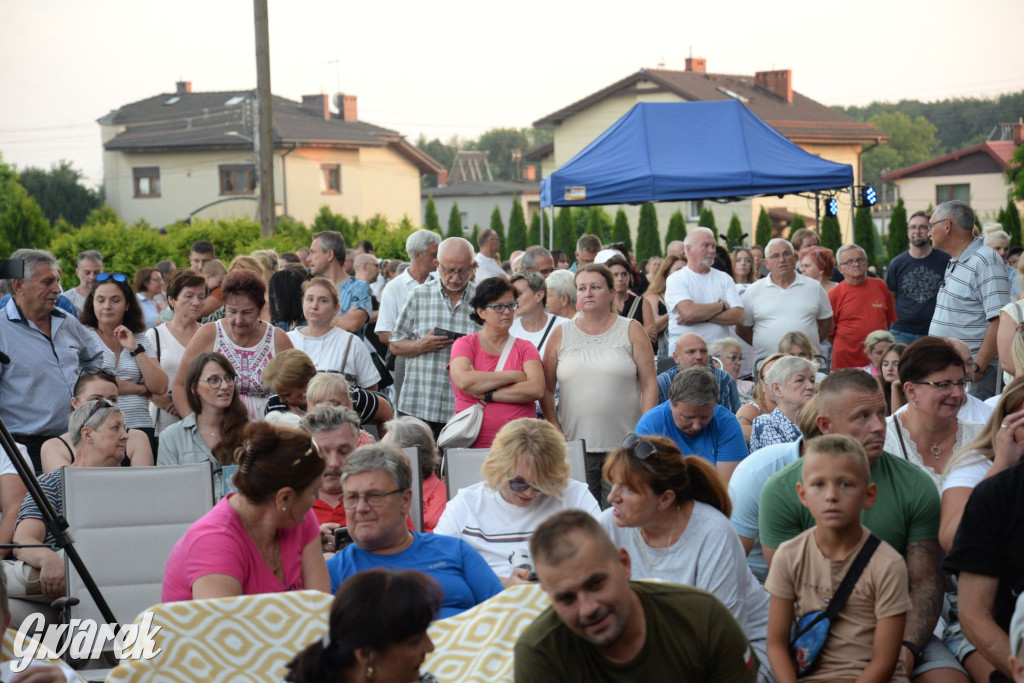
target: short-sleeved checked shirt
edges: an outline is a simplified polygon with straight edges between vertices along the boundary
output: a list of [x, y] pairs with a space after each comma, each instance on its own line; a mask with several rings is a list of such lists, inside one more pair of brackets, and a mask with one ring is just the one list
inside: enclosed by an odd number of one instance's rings
[[[475, 294], [475, 284], [469, 283], [454, 308], [439, 280], [432, 280], [414, 288], [403, 305], [392, 331], [391, 340], [419, 339], [430, 333], [436, 327], [462, 334], [478, 332], [480, 327], [470, 319], [471, 308], [469, 302]], [[442, 349], [407, 358], [405, 374], [397, 408], [400, 412], [433, 422], [447, 422], [454, 413], [454, 395], [447, 368], [451, 355], [450, 346]]]
[[1001, 308], [1010, 302], [1009, 283], [1003, 261], [991, 248], [983, 246], [981, 238], [976, 238], [958, 257], [949, 261], [946, 267], [944, 282], [936, 297], [935, 309], [928, 333], [934, 336], [959, 338], [967, 344], [973, 354], [977, 353], [981, 346], [990, 320], [998, 317]]

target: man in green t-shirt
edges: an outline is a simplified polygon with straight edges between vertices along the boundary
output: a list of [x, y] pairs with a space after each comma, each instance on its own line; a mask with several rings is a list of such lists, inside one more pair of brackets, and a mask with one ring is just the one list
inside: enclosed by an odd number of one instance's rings
[[630, 557], [624, 549], [615, 547], [610, 537], [589, 514], [574, 509], [556, 514], [540, 525], [531, 538], [530, 549], [540, 583], [553, 602], [521, 635], [515, 647], [515, 682], [522, 683], [581, 681], [637, 681], [674, 680], [713, 683], [752, 683], [758, 680], [758, 662], [742, 630], [727, 608], [710, 593], [682, 585], [630, 582]]
[[[937, 539], [940, 517], [940, 502], [936, 488], [929, 475], [916, 465], [902, 458], [883, 452], [886, 430], [886, 403], [876, 379], [860, 369], [848, 368], [833, 372], [822, 385], [817, 398], [819, 414], [816, 422], [822, 434], [844, 434], [856, 438], [864, 446], [871, 464], [871, 479], [878, 491], [876, 505], [860, 514], [862, 523], [904, 556], [910, 579], [909, 589], [912, 606], [907, 614], [901, 656], [907, 671], [916, 671], [912, 677], [915, 683], [934, 681], [968, 681], [956, 659], [932, 633], [940, 613], [944, 597], [944, 588], [939, 566], [941, 554]], [[761, 490], [759, 509], [759, 535], [765, 559], [769, 566], [779, 545], [815, 525], [814, 519], [798, 498], [795, 484], [800, 481], [802, 460], [798, 459], [772, 476]]]

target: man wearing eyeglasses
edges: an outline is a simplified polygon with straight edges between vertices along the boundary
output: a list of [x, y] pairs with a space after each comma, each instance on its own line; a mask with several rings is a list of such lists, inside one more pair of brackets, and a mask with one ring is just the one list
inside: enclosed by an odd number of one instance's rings
[[933, 248], [930, 240], [929, 215], [922, 211], [917, 211], [911, 216], [907, 230], [909, 245], [908, 250], [896, 256], [890, 263], [885, 276], [886, 283], [894, 300], [897, 317], [890, 330], [897, 343], [908, 344], [927, 334], [935, 308], [935, 298], [943, 282], [946, 266], [950, 259], [949, 255], [942, 250]]
[[929, 224], [933, 246], [949, 254], [951, 258], [946, 268], [944, 283], [937, 293], [934, 314], [928, 331], [930, 335], [961, 338], [968, 346], [974, 357], [970, 378], [973, 382], [970, 393], [983, 400], [995, 395], [996, 374], [999, 366], [997, 355], [997, 336], [1000, 310], [1010, 301], [1008, 279], [1002, 258], [973, 235], [975, 215], [969, 204], [954, 199], [936, 207]]
[[848, 244], [838, 248], [836, 260], [845, 280], [828, 292], [828, 298], [832, 308], [834, 322], [832, 364], [832, 370], [848, 367], [865, 367], [870, 361], [864, 349], [864, 342], [868, 334], [876, 330], [887, 330], [896, 319], [893, 299], [884, 281], [880, 279], [867, 277], [868, 262], [865, 251], [857, 245]]
[[27, 448], [36, 471], [41, 473], [40, 450], [44, 441], [66, 432], [74, 384], [82, 368], [102, 365], [103, 349], [86, 334], [86, 330], [77, 319], [55, 307], [60, 293], [60, 266], [52, 254], [43, 250], [22, 249], [14, 252], [10, 258], [24, 260], [24, 277], [8, 280], [13, 296], [0, 310], [0, 351], [10, 357], [10, 364], [0, 365], [0, 416], [17, 441]]
[[454, 237], [443, 240], [438, 247], [436, 263], [439, 277], [412, 290], [398, 315], [390, 335], [390, 348], [393, 354], [406, 358], [404, 383], [396, 405], [401, 414], [414, 416], [428, 423], [436, 437], [454, 413], [454, 395], [447, 368], [450, 358], [450, 348], [456, 338], [479, 330], [479, 326], [470, 319], [472, 310], [469, 304], [475, 292], [475, 285], [470, 281], [473, 275], [474, 253], [472, 245], [463, 238]]

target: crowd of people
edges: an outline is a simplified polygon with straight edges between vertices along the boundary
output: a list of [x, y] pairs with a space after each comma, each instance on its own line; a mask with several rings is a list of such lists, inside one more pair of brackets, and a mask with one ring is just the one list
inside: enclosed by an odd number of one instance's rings
[[[339, 232], [323, 231], [295, 253], [255, 252], [220, 263], [210, 242], [193, 243], [186, 268], [165, 261], [129, 274], [107, 272], [96, 250], [77, 255], [78, 286], [60, 291], [61, 264], [48, 252], [23, 248], [24, 276], [7, 281], [10, 297], [0, 302], [1, 414], [48, 497], [60, 509], [62, 467], [133, 467], [209, 462], [219, 478], [218, 503], [177, 542], [166, 567], [163, 601], [306, 589], [336, 592], [328, 634], [294, 659], [289, 680], [413, 680], [431, 646], [426, 625], [478, 605], [510, 586], [538, 581], [553, 602], [515, 644], [516, 681], [659, 679], [666, 671], [690, 681], [1024, 681], [1024, 613], [1014, 612], [1024, 581], [1020, 511], [1024, 477], [1024, 308], [1017, 301], [1020, 253], [996, 224], [979, 232], [971, 206], [956, 200], [910, 217], [907, 248], [879, 278], [857, 244], [827, 250], [808, 229], [757, 247], [721, 248], [713, 231], [699, 226], [660, 256], [637, 263], [626, 247], [583, 234], [571, 256], [535, 245], [501, 259], [501, 235], [484, 229], [476, 242], [417, 229], [406, 239], [407, 262], [379, 261], [365, 240], [350, 250]], [[64, 559], [48, 547], [23, 548], [0, 565], [13, 595], [46, 602], [64, 594]], [[10, 463], [0, 458], [0, 541], [52, 546], [54, 539]], [[478, 419], [464, 445], [488, 451], [477, 484], [448, 492], [440, 465], [442, 431], [471, 412]], [[585, 476], [571, 478], [566, 443], [582, 441]]]

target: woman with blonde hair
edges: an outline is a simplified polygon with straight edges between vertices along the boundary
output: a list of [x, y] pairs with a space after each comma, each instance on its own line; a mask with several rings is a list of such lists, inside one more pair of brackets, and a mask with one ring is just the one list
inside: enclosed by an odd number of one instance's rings
[[[684, 457], [671, 439], [655, 436], [640, 436], [631, 433], [606, 459], [602, 473], [612, 485], [611, 508], [601, 514], [600, 521], [616, 545], [627, 550], [631, 559], [631, 579], [655, 579], [697, 587], [713, 594], [726, 605], [739, 623], [762, 663], [762, 669], [767, 669], [766, 642], [769, 597], [747, 566], [745, 552], [729, 520], [732, 506], [726, 489], [716, 469], [699, 455]], [[757, 680], [773, 680], [767, 673]]]
[[506, 585], [521, 583], [530, 573], [514, 564], [512, 559], [527, 551], [528, 537], [537, 526], [553, 513], [567, 509], [581, 509], [597, 517], [600, 508], [585, 483], [570, 479], [565, 439], [550, 423], [533, 418], [520, 418], [506, 424], [497, 434], [481, 470], [483, 481], [461, 490], [449, 501], [435, 529], [435, 533], [460, 537], [479, 552]]
[[888, 330], [875, 330], [868, 334], [864, 343], [864, 351], [869, 359], [869, 365], [860, 368], [876, 377], [880, 376], [880, 367], [881, 359], [890, 346], [896, 342], [893, 336]]
[[265, 417], [268, 422], [284, 426], [297, 427], [307, 409], [306, 392], [309, 383], [317, 373], [311, 358], [302, 351], [294, 348], [283, 351], [272, 359], [263, 373], [262, 379], [264, 386], [274, 392], [268, 400]]
[[732, 252], [731, 257], [733, 264], [733, 276], [738, 293], [742, 295], [746, 288], [757, 279], [757, 275], [754, 271], [754, 260], [752, 252], [744, 246], [736, 249]]
[[[306, 398], [307, 410], [311, 410], [322, 403], [351, 410], [355, 410], [349, 385], [344, 376], [338, 373], [318, 372], [308, 383], [306, 391]], [[376, 443], [375, 438], [364, 430], [360, 428], [357, 447]], [[382, 428], [381, 433], [385, 432], [387, 428]]]
[[644, 299], [648, 302], [655, 313], [654, 322], [658, 340], [657, 357], [667, 357], [670, 353], [668, 348], [667, 329], [669, 320], [667, 307], [665, 299], [666, 283], [668, 276], [686, 265], [686, 261], [674, 254], [669, 254], [662, 260], [660, 265], [651, 279], [648, 287], [644, 294]]
[[755, 368], [754, 385], [751, 394], [751, 400], [743, 404], [736, 413], [746, 440], [749, 444], [754, 420], [759, 416], [770, 414], [776, 407], [776, 402], [767, 384], [767, 374], [776, 361], [787, 355], [782, 353], [776, 353], [769, 356], [760, 363], [759, 367]]

